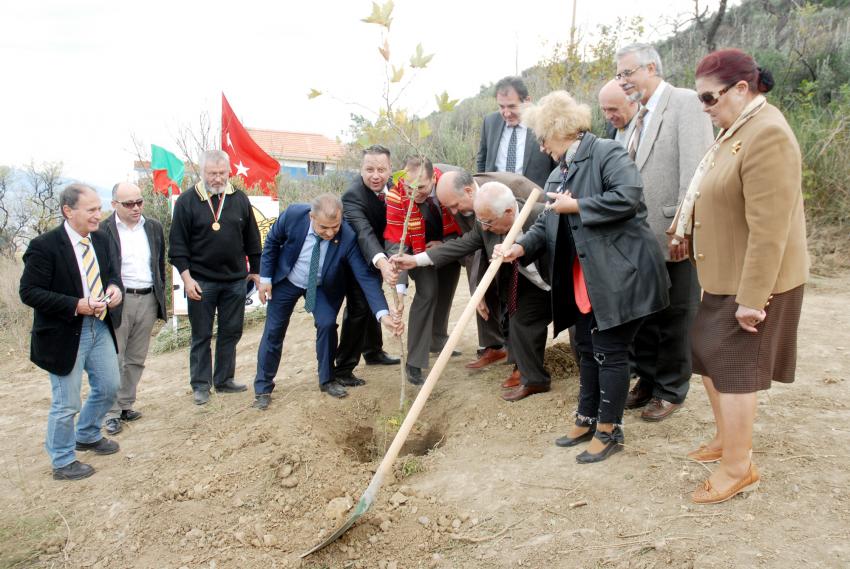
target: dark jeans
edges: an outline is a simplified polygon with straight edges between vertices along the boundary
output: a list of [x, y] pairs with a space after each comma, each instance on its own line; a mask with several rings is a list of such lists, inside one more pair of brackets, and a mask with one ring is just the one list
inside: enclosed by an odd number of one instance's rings
[[345, 376], [351, 373], [359, 362], [361, 354], [368, 356], [375, 355], [383, 351], [382, 331], [381, 326], [369, 306], [365, 296], [356, 280], [349, 272], [347, 276], [346, 295], [346, 307], [344, 311], [335, 368], [337, 376]]
[[589, 314], [580, 314], [575, 326], [575, 340], [580, 356], [580, 387], [577, 413], [580, 419], [591, 420], [592, 422], [622, 424], [623, 411], [629, 388], [629, 348], [643, 319], [637, 319], [603, 331], [598, 330], [593, 312]]
[[[191, 327], [190, 372], [190, 383], [193, 390], [209, 390], [213, 385], [220, 386], [233, 379], [235, 374], [235, 364], [236, 346], [242, 335], [244, 316], [246, 285], [243, 279], [227, 282], [196, 280], [202, 291], [201, 301], [188, 300], [188, 314]], [[214, 319], [218, 312], [218, 327], [216, 344], [214, 373], [211, 352], [211, 343]]]
[[646, 381], [652, 388], [652, 396], [677, 404], [682, 403], [686, 397], [692, 372], [690, 337], [690, 328], [699, 305], [700, 289], [695, 268], [688, 260], [680, 262], [667, 262], [666, 267], [671, 281], [670, 296], [670, 305], [663, 310], [646, 317], [634, 340], [634, 371], [640, 378], [641, 384]]

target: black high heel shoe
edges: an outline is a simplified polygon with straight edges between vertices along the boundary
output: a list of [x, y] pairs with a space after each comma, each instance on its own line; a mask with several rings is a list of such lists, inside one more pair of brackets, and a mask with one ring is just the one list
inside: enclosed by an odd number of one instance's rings
[[624, 436], [622, 430], [618, 427], [614, 427], [613, 431], [609, 433], [597, 430], [593, 436], [607, 445], [598, 453], [591, 453], [585, 451], [576, 456], [576, 461], [581, 464], [585, 464], [599, 462], [606, 460], [609, 456], [623, 450]]
[[560, 447], [571, 447], [590, 440], [593, 436], [596, 430], [596, 425], [594, 421], [583, 421], [577, 418], [574, 425], [581, 427], [589, 427], [589, 430], [585, 433], [574, 438], [570, 438], [569, 436], [564, 436], [556, 439], [555, 444]]

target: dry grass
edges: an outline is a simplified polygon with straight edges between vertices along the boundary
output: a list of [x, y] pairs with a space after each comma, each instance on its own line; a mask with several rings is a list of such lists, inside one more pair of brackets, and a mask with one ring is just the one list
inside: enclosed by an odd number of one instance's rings
[[19, 292], [19, 285], [23, 264], [21, 260], [0, 256], [0, 354], [6, 355], [25, 350], [29, 343], [29, 331], [32, 319], [31, 309], [21, 303]]
[[850, 269], [850, 228], [843, 225], [820, 226], [809, 222], [808, 248], [811, 256], [812, 268], [812, 273], [822, 276], [834, 276]]

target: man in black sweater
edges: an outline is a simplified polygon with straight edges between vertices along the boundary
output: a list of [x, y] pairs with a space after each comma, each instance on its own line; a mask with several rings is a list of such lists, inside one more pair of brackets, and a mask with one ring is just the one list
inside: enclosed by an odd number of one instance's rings
[[[234, 382], [236, 346], [242, 334], [246, 291], [246, 278], [259, 285], [260, 258], [262, 250], [261, 239], [250, 202], [246, 194], [236, 190], [229, 184], [230, 166], [228, 155], [219, 149], [202, 153], [200, 164], [203, 180], [176, 200], [170, 234], [169, 260], [180, 273], [188, 300], [188, 314], [191, 327], [190, 380], [196, 405], [208, 403], [211, 387], [215, 385], [216, 393], [232, 393], [245, 391], [248, 387]], [[211, 346], [213, 322], [218, 311], [218, 324], [214, 372], [212, 367]], [[244, 263], [247, 256], [249, 267]]]

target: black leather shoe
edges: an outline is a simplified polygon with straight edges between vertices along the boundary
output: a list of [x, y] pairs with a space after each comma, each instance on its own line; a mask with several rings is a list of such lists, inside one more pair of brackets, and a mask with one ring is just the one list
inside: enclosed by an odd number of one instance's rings
[[63, 467], [54, 469], [53, 470], [53, 478], [56, 480], [77, 480], [89, 477], [96, 471], [92, 466], [76, 461], [75, 461]]
[[581, 464], [600, 462], [605, 460], [611, 455], [623, 450], [624, 437], [622, 431], [619, 427], [614, 427], [613, 431], [608, 433], [597, 430], [593, 436], [607, 445], [598, 453], [591, 453], [585, 451], [576, 456], [576, 461]]
[[92, 451], [96, 454], [101, 455], [107, 455], [116, 453], [119, 449], [118, 443], [103, 437], [94, 443], [86, 443], [76, 442], [75, 449], [78, 451]]
[[366, 381], [357, 377], [353, 373], [349, 373], [349, 374], [341, 376], [336, 376], [335, 379], [336, 382], [345, 387], [353, 387], [365, 385]]
[[367, 365], [396, 365], [400, 363], [400, 358], [396, 358], [389, 356], [384, 350], [379, 352], [366, 355], [364, 353], [364, 359]]
[[255, 396], [255, 400], [252, 407], [262, 411], [266, 410], [269, 407], [271, 399], [271, 394], [260, 394]]
[[406, 377], [408, 382], [414, 385], [419, 386], [424, 385], [424, 380], [422, 377], [422, 372], [421, 368], [415, 367], [408, 364], [406, 367]]
[[111, 418], [105, 420], [104, 425], [104, 430], [106, 434], [111, 436], [115, 435], [119, 433], [123, 430], [123, 426], [121, 425], [121, 421], [117, 418]]
[[243, 384], [237, 384], [232, 379], [220, 385], [215, 387], [217, 393], [234, 393], [243, 392], [247, 390], [247, 386]]
[[142, 413], [135, 410], [130, 409], [128, 410], [122, 410], [120, 420], [128, 422], [137, 420], [142, 417]]
[[321, 385], [320, 390], [335, 398], [342, 398], [347, 397], [348, 393], [343, 386], [336, 381], [331, 381]]
[[207, 390], [195, 390], [193, 393], [193, 400], [196, 405], [203, 405], [208, 403], [210, 398], [210, 392]]
[[652, 386], [649, 382], [639, 379], [637, 381], [629, 392], [625, 404], [625, 409], [634, 409], [646, 406], [652, 398]]
[[596, 428], [595, 423], [588, 425], [576, 420], [576, 426], [584, 426], [589, 427], [589, 430], [585, 433], [574, 438], [572, 438], [565, 436], [556, 439], [555, 444], [560, 447], [571, 447], [592, 439]]

